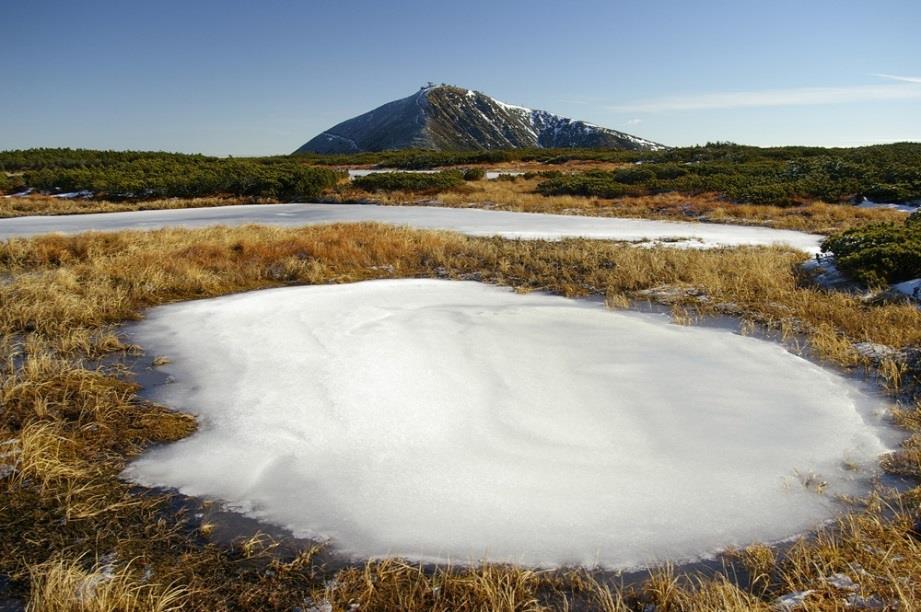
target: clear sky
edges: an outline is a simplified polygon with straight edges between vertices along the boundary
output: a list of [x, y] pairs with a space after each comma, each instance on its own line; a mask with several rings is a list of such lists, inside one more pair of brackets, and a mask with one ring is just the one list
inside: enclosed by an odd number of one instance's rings
[[288, 153], [331, 125], [391, 100], [411, 94], [427, 81], [450, 83], [479, 90], [507, 102], [545, 109], [676, 146], [722, 140], [761, 145], [794, 144], [845, 146], [921, 138], [921, 0], [689, 0], [482, 1], [216, 0], [98, 1], [0, 0], [0, 149], [52, 146], [180, 151], [239, 155]]

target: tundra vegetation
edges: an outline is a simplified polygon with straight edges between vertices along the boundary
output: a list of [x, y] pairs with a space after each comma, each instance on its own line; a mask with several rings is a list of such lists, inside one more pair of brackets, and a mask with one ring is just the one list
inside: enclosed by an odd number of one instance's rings
[[831, 251], [835, 253], [838, 267], [851, 276], [869, 285], [875, 286], [921, 278], [921, 213], [915, 212], [900, 224], [893, 223], [873, 224], [848, 230], [826, 239], [822, 245], [822, 251]]
[[734, 145], [713, 145], [698, 148], [666, 150], [628, 167], [608, 172], [593, 172], [549, 178], [537, 188], [544, 194], [566, 194], [617, 197], [625, 195], [646, 195], [673, 191], [685, 194], [716, 193], [736, 202], [760, 204], [793, 205], [812, 199], [833, 203], [863, 198], [877, 201], [902, 202], [921, 199], [921, 143], [903, 143], [851, 149], [782, 148], [764, 149]]
[[[921, 145], [909, 143], [845, 149], [794, 147], [760, 148], [718, 143], [709, 145], [652, 152], [597, 150], [509, 150], [469, 152], [395, 151], [350, 155], [306, 155], [239, 159], [177, 154], [50, 149], [0, 152], [0, 189], [12, 194], [34, 189], [27, 197], [0, 197], [0, 217], [157, 209], [305, 200], [479, 207], [530, 212], [650, 218], [761, 225], [829, 234], [876, 222], [899, 222], [905, 215], [894, 210], [861, 208], [851, 204], [865, 196], [904, 201], [920, 197], [918, 174], [921, 163]], [[443, 168], [433, 176], [398, 173], [362, 177], [350, 184], [336, 167], [358, 165], [406, 169]], [[524, 170], [525, 175], [497, 181], [478, 180], [488, 167]], [[55, 197], [64, 192], [76, 197]]]
[[760, 148], [726, 143], [711, 143], [703, 146], [666, 149], [659, 151], [630, 151], [567, 149], [508, 150], [464, 152], [397, 151], [344, 156], [304, 155], [303, 159], [316, 163], [354, 164], [363, 162], [404, 169], [418, 169], [478, 163], [535, 162], [549, 166], [575, 161], [607, 162], [624, 166], [608, 172], [591, 172], [547, 177], [540, 187], [542, 193], [598, 196], [611, 198], [626, 195], [645, 195], [674, 191], [684, 194], [717, 193], [733, 201], [763, 204], [791, 205], [802, 200], [816, 199], [827, 202], [838, 202], [864, 197], [877, 201], [900, 202], [921, 199], [921, 143], [902, 143], [853, 148], [791, 147]]
[[[28, 197], [0, 198], [0, 216], [79, 213], [310, 200], [487, 207], [536, 212], [656, 218], [754, 224], [827, 233], [878, 221], [893, 221], [900, 215], [894, 211], [858, 208], [851, 203], [864, 197], [889, 201], [910, 201], [921, 197], [921, 144], [911, 143], [844, 149], [797, 147], [757, 148], [724, 143], [651, 152], [563, 149], [471, 151], [394, 151], [349, 155], [305, 155], [234, 159], [182, 154], [51, 149], [0, 152], [0, 192], [13, 193], [34, 190]], [[362, 165], [402, 169], [443, 168], [434, 178], [394, 173], [384, 177], [368, 176], [349, 184], [336, 167]], [[477, 180], [485, 167], [514, 168], [527, 172], [506, 182]], [[62, 193], [78, 194], [69, 198], [53, 197]]]
[[465, 179], [465, 172], [458, 170], [446, 170], [441, 172], [427, 173], [391, 172], [374, 173], [354, 179], [353, 184], [360, 189], [371, 192], [388, 192], [397, 191], [431, 193], [436, 193], [454, 188], [463, 184]]
[[[580, 240], [549, 242], [478, 238], [370, 224], [344, 224], [295, 229], [254, 227], [107, 233], [13, 239], [0, 244], [0, 573], [9, 579], [8, 595], [27, 599], [34, 610], [206, 610], [319, 608], [377, 610], [646, 610], [770, 610], [779, 597], [798, 592], [810, 610], [839, 610], [847, 603], [905, 610], [921, 608], [921, 538], [918, 507], [921, 497], [921, 418], [918, 413], [916, 348], [921, 344], [921, 311], [907, 303], [866, 303], [856, 296], [819, 289], [804, 281], [798, 270], [806, 255], [781, 248], [682, 250]], [[542, 570], [516, 566], [423, 567], [392, 559], [336, 567], [325, 563], [320, 547], [289, 548], [260, 533], [224, 545], [215, 540], [213, 526], [178, 507], [170, 493], [140, 490], [118, 479], [127, 462], [151, 445], [179, 440], [196, 430], [194, 417], [143, 401], [120, 359], [135, 358], [143, 348], [126, 345], [118, 326], [158, 304], [292, 284], [338, 283], [404, 277], [468, 279], [571, 296], [600, 296], [612, 307], [626, 306], [631, 299], [660, 299], [671, 305], [677, 321], [690, 322], [703, 313], [729, 313], [771, 330], [840, 367], [864, 370], [901, 404], [894, 417], [907, 433], [901, 450], [882, 459], [882, 468], [916, 483], [900, 492], [881, 490], [852, 504], [846, 516], [781, 551], [758, 544], [724, 553], [722, 569], [702, 573], [655, 567], [642, 582], [623, 586], [617, 576], [589, 568]], [[870, 342], [879, 349], [869, 356], [854, 346]]]
[[642, 196], [627, 196], [613, 199], [570, 195], [546, 196], [535, 191], [540, 179], [522, 176], [514, 180], [470, 181], [460, 187], [434, 194], [421, 194], [408, 191], [368, 192], [343, 183], [324, 199], [329, 201], [350, 202], [366, 202], [394, 205], [411, 204], [557, 214], [654, 219], [764, 226], [827, 234], [875, 222], [900, 222], [906, 216], [902, 212], [881, 208], [866, 208], [812, 201], [794, 207], [732, 203], [711, 193], [688, 196], [673, 192]]
[[89, 191], [95, 198], [113, 200], [153, 200], [165, 198], [196, 198], [212, 196], [224, 196], [279, 200], [314, 199], [337, 182], [341, 176], [333, 170], [305, 165], [289, 158], [279, 157], [244, 159], [222, 159], [197, 155], [161, 153], [94, 151], [62, 149], [34, 149], [34, 150], [0, 152], [0, 171], [6, 171], [7, 192], [13, 185], [52, 193]]

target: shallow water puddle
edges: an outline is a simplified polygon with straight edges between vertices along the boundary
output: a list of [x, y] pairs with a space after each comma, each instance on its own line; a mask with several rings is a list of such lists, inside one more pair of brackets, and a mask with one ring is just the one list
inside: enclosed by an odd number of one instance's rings
[[156, 388], [153, 399], [199, 415], [202, 427], [193, 437], [150, 451], [128, 467], [125, 476], [143, 485], [173, 487], [188, 495], [220, 498], [256, 518], [289, 528], [299, 537], [328, 539], [339, 552], [357, 558], [396, 555], [427, 561], [471, 562], [483, 559], [541, 565], [580, 564], [622, 568], [693, 559], [752, 541], [777, 541], [812, 528], [841, 510], [832, 496], [865, 492], [879, 455], [893, 444], [895, 434], [881, 423], [885, 402], [864, 393], [856, 383], [792, 354], [778, 344], [717, 329], [673, 325], [662, 315], [609, 311], [597, 304], [538, 294], [524, 295], [480, 283], [430, 280], [393, 280], [267, 290], [155, 308], [133, 331], [149, 354], [167, 354], [173, 362], [163, 369], [175, 380]]

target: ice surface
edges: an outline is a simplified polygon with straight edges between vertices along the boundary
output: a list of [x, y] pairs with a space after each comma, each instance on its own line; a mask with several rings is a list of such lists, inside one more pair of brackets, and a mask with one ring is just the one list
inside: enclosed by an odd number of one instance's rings
[[367, 176], [372, 174], [391, 173], [409, 173], [432, 174], [439, 172], [439, 170], [415, 170], [386, 168], [351, 168], [347, 170], [349, 179], [352, 180], [356, 178]]
[[856, 206], [859, 208], [867, 208], [872, 209], [876, 208], [889, 209], [908, 213], [912, 213], [921, 210], [921, 206], [918, 202], [910, 203], [890, 203], [874, 202], [864, 197], [863, 200]]
[[[720, 330], [670, 324], [665, 316], [605, 310], [600, 304], [538, 294], [523, 295], [479, 283], [426, 280], [395, 280], [276, 289], [158, 307], [135, 328], [136, 339], [152, 354], [167, 354], [174, 362], [164, 368], [176, 381], [158, 388], [154, 399], [199, 415], [202, 428], [190, 438], [148, 452], [129, 466], [124, 476], [142, 484], [175, 487], [187, 494], [220, 498], [255, 517], [290, 528], [299, 536], [326, 538], [341, 552], [356, 557], [400, 555], [419, 560], [475, 561], [481, 559], [543, 565], [577, 563], [630, 568], [657, 561], [692, 559], [732, 545], [779, 540], [813, 527], [839, 510], [830, 495], [860, 492], [877, 456], [895, 442], [880, 422], [881, 401], [865, 395], [851, 381], [791, 354], [777, 344]], [[822, 495], [801, 484], [826, 480], [829, 489]], [[844, 461], [863, 469], [845, 470]]]
[[[430, 174], [439, 172], [439, 170], [410, 170], [386, 168], [351, 168], [347, 170], [350, 181], [351, 180], [373, 174], [388, 173], [426, 173]], [[522, 171], [506, 170], [487, 170], [484, 177], [488, 180], [494, 180], [502, 175], [519, 176], [526, 173]]]
[[477, 236], [501, 236], [507, 238], [551, 240], [570, 237], [628, 241], [665, 241], [666, 246], [704, 248], [745, 245], [786, 245], [811, 253], [818, 252], [822, 236], [795, 231], [749, 226], [563, 215], [424, 206], [390, 206], [339, 204], [280, 204], [276, 205], [246, 205], [202, 208], [52, 216], [28, 216], [0, 220], [0, 240], [51, 232], [114, 231], [128, 229], [152, 229], [171, 226], [196, 227], [223, 225], [261, 224], [291, 226], [354, 222], [380, 222], [422, 229], [450, 230]]
[[484, 177], [488, 180], [497, 180], [499, 177], [504, 175], [509, 176], [521, 176], [526, 173], [522, 171], [504, 170], [487, 170]]
[[893, 289], [900, 293], [913, 298], [916, 300], [921, 301], [921, 278], [906, 281], [893, 285]]

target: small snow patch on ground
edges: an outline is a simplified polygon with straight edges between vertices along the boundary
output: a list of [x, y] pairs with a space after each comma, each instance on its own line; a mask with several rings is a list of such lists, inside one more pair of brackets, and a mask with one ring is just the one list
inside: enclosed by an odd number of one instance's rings
[[92, 191], [84, 190], [80, 190], [82, 191], [68, 192], [51, 195], [52, 198], [63, 199], [87, 199], [93, 197], [94, 193]]
[[864, 198], [857, 206], [858, 208], [877, 209], [885, 209], [896, 210], [901, 212], [912, 213], [919, 210], [919, 203], [902, 203], [898, 204], [894, 203], [880, 203], [874, 202], [866, 198]]
[[489, 170], [491, 171], [486, 171], [485, 178], [488, 180], [495, 180], [502, 176], [520, 176], [525, 174], [525, 172], [521, 171]]
[[839, 590], [848, 591], [855, 591], [859, 590], [859, 586], [848, 575], [841, 573], [836, 573], [824, 580], [831, 586]]
[[[854, 593], [853, 593], [846, 598], [846, 607], [861, 610], [881, 610], [889, 607], [878, 595], [864, 596]], [[894, 606], [889, 609], [897, 609], [897, 606]]]
[[921, 302], [921, 279], [913, 279], [893, 285], [893, 289], [897, 292], [912, 298], [917, 301]]
[[815, 592], [812, 590], [796, 592], [788, 593], [776, 599], [772, 607], [779, 612], [791, 612], [801, 608], [809, 596]]
[[34, 188], [29, 188], [25, 190], [3, 196], [6, 198], [13, 198], [24, 197], [29, 195], [34, 192]]

